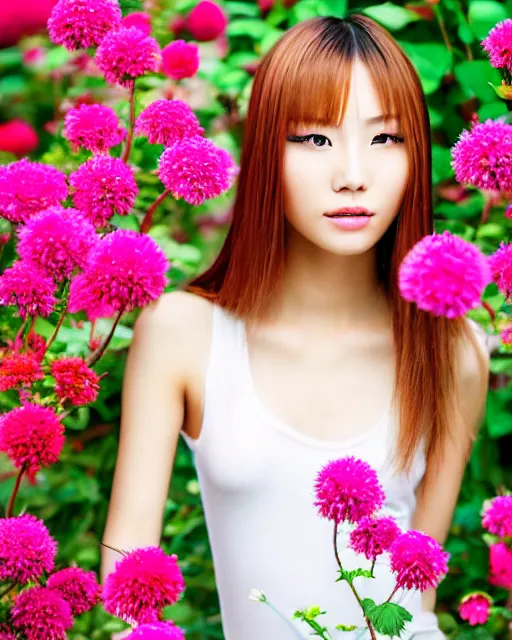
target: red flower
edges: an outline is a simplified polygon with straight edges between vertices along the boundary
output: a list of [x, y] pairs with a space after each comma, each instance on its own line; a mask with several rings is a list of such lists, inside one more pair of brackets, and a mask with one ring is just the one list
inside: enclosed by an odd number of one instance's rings
[[33, 127], [27, 122], [21, 119], [14, 119], [10, 121], [0, 125], [0, 151], [8, 152], [20, 157], [28, 154], [36, 150], [39, 144], [39, 138], [37, 133]]

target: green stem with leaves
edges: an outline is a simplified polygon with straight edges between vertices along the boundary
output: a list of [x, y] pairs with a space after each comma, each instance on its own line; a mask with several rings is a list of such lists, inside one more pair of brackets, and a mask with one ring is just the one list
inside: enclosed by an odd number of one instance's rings
[[[372, 640], [377, 640], [376, 637], [375, 631], [364, 610], [363, 604], [361, 599], [354, 585], [353, 584], [353, 580], [346, 580], [363, 612], [364, 618], [370, 632]], [[334, 530], [334, 551], [337, 562], [339, 567], [342, 572], [343, 570], [337, 547], [338, 523], [336, 520]]]

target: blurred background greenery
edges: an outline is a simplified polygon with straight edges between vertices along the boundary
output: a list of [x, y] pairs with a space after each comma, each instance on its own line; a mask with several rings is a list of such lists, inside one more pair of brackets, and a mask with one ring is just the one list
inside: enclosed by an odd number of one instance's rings
[[[511, 241], [512, 220], [504, 218], [505, 201], [495, 200], [489, 215], [482, 218], [486, 195], [474, 188], [464, 188], [455, 182], [450, 164], [450, 149], [475, 112], [483, 120], [509, 114], [508, 103], [498, 97], [492, 87], [501, 83], [500, 73], [491, 67], [479, 43], [496, 23], [512, 15], [512, 0], [431, 0], [398, 4], [329, 0], [227, 0], [219, 3], [230, 19], [225, 34], [212, 41], [199, 43], [201, 63], [197, 76], [177, 82], [156, 74], [137, 80], [137, 113], [156, 98], [175, 97], [187, 101], [197, 114], [208, 136], [238, 159], [253, 74], [258, 61], [289, 26], [316, 15], [342, 16], [355, 11], [366, 13], [388, 28], [417, 68], [428, 102], [432, 131], [434, 205], [437, 231], [448, 229], [479, 245], [487, 253], [494, 251], [502, 240]], [[73, 154], [60, 134], [64, 112], [83, 101], [107, 103], [128, 121], [127, 92], [107, 86], [88, 52], [71, 53], [50, 43], [45, 33], [45, 21], [55, 0], [20, 0], [0, 9], [0, 163], [6, 164], [28, 151], [31, 159], [53, 164], [69, 173], [89, 156], [84, 152]], [[120, 416], [120, 394], [126, 353], [131, 339], [135, 313], [125, 315], [108, 352], [97, 367], [98, 374], [108, 370], [97, 402], [77, 410], [65, 420], [68, 438], [59, 463], [39, 474], [36, 486], [23, 483], [16, 507], [42, 517], [59, 544], [58, 562], [62, 567], [74, 564], [99, 572], [100, 548], [116, 456]], [[458, 600], [467, 590], [487, 589], [488, 551], [482, 540], [480, 513], [483, 501], [506, 487], [512, 488], [512, 355], [503, 348], [493, 354], [487, 416], [468, 465], [447, 548], [452, 555], [450, 576], [439, 587], [438, 609], [445, 631], [458, 638], [506, 638], [505, 627], [465, 630], [455, 612]], [[184, 598], [165, 612], [186, 630], [189, 640], [222, 638], [213, 570], [196, 475], [189, 452], [181, 438], [164, 519], [162, 548], [179, 556], [187, 587]], [[196, 208], [169, 198], [160, 206], [151, 234], [173, 262], [171, 290], [209, 264], [220, 247], [229, 223], [232, 192]], [[154, 170], [162, 148], [137, 138], [130, 161], [141, 169], [136, 176], [141, 190], [132, 216], [111, 220], [120, 227], [138, 229], [137, 220], [162, 189]], [[197, 2], [189, 0], [121, 0], [123, 14], [144, 10], [152, 16], [152, 34], [163, 47], [176, 37], [176, 20], [186, 15]], [[124, 626], [97, 607], [77, 620], [69, 638], [103, 640]], [[63, 326], [51, 350], [74, 355], [86, 355], [91, 324], [77, 316], [76, 323]], [[14, 484], [14, 472], [4, 455], [0, 459], [0, 502], [6, 504]], [[13, 338], [20, 322], [3, 306], [0, 310], [0, 336]], [[17, 394], [9, 391], [0, 398], [1, 412], [18, 405]], [[503, 296], [490, 286], [485, 301], [496, 310], [503, 302]], [[481, 308], [469, 314], [491, 332], [489, 314]], [[12, 121], [29, 123], [31, 135], [12, 134]], [[7, 244], [0, 258], [1, 271], [13, 260], [12, 244]], [[53, 332], [53, 324], [39, 319], [35, 330], [47, 338]], [[106, 336], [112, 321], [98, 321], [95, 332]], [[10, 228], [8, 223], [0, 219], [0, 235]], [[181, 32], [178, 37], [192, 41], [190, 34]]]

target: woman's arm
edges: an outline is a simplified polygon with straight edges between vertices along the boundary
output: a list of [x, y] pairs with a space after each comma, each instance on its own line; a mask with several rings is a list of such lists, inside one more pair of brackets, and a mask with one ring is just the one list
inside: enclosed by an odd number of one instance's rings
[[[417, 505], [412, 524], [413, 528], [423, 531], [443, 544], [447, 538], [458, 497], [466, 464], [470, 454], [472, 442], [484, 417], [489, 375], [489, 353], [482, 341], [475, 336], [474, 343], [466, 342], [460, 345], [457, 358], [455, 400], [453, 412], [453, 437], [447, 438], [439, 465], [429, 465], [417, 492]], [[423, 594], [423, 609], [433, 610], [437, 593], [432, 589]]]
[[[168, 294], [144, 309], [136, 321], [133, 340], [129, 350], [123, 382], [120, 439], [106, 525], [101, 541], [107, 545], [125, 550], [142, 546], [160, 544], [163, 516], [179, 434], [184, 416], [185, 364], [187, 360], [186, 338], [183, 334], [183, 312], [179, 294]], [[115, 562], [120, 559], [119, 553], [101, 546], [101, 582], [114, 568]]]

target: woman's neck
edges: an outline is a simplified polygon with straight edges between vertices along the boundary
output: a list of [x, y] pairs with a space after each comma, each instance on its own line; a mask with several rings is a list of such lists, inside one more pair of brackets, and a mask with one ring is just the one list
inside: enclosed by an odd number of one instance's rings
[[322, 250], [315, 246], [294, 238], [287, 250], [287, 257], [282, 286], [268, 312], [268, 318], [279, 319], [286, 321], [297, 320], [326, 326], [347, 327], [357, 325], [366, 325], [389, 320], [391, 312], [384, 286], [377, 279], [376, 248], [361, 254], [339, 256]]

